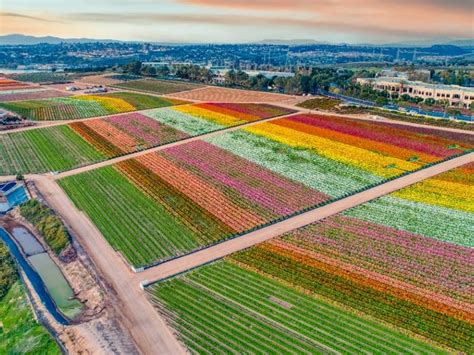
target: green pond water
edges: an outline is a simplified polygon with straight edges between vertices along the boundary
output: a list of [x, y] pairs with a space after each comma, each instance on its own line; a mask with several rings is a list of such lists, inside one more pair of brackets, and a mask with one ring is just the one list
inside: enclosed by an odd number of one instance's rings
[[80, 313], [82, 305], [79, 301], [73, 298], [73, 292], [60, 270], [47, 253], [41, 253], [28, 257], [29, 262], [38, 273], [43, 281], [49, 293], [59, 310], [67, 317], [71, 319]]

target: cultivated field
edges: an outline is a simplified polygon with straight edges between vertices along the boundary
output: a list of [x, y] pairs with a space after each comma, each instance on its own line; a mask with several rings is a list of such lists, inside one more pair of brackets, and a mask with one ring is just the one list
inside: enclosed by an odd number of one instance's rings
[[[65, 178], [59, 181], [79, 208], [86, 211], [115, 249], [120, 250], [133, 265], [139, 266], [162, 260], [227, 239], [238, 234], [281, 219], [301, 210], [314, 207], [322, 202], [343, 197], [409, 171], [472, 148], [471, 136], [405, 126], [398, 127], [379, 123], [363, 122], [334, 117], [298, 115], [249, 126], [243, 129], [215, 136], [204, 141], [195, 141], [121, 162], [113, 166]], [[102, 215], [99, 211], [107, 210], [108, 198], [119, 200], [119, 206], [132, 197], [141, 199], [143, 203], [116, 209], [113, 214]], [[176, 227], [154, 226], [153, 214], [158, 214]], [[125, 226], [112, 230], [106, 226], [119, 223]], [[137, 249], [136, 244], [148, 246]]]
[[163, 94], [170, 94], [200, 88], [204, 86], [202, 85], [191, 83], [177, 81], [163, 80], [147, 79], [145, 80], [135, 80], [122, 82], [114, 85], [119, 88], [129, 89], [156, 93]]
[[196, 105], [185, 105], [161, 109], [156, 109], [116, 116], [111, 116], [106, 118], [73, 123], [70, 126], [85, 139], [106, 155], [111, 157], [177, 141], [185, 138], [215, 131], [225, 128], [270, 117], [285, 115], [292, 111], [268, 105], [236, 104], [198, 104]]
[[474, 164], [469, 164], [462, 167], [423, 181], [419, 183], [346, 212], [348, 216], [356, 217], [363, 220], [414, 233], [442, 241], [472, 248], [474, 247], [474, 200]]
[[22, 101], [7, 103], [0, 103], [0, 107], [18, 114], [32, 120], [66, 120], [109, 115], [113, 114], [175, 105], [185, 103], [182, 101], [141, 94], [122, 92], [114, 93], [98, 95], [84, 95], [62, 98], [56, 98], [41, 100]]
[[0, 91], [0, 103], [5, 102], [25, 100], [31, 100], [52, 98], [59, 97], [64, 97], [71, 96], [71, 94], [66, 92], [62, 92], [57, 90], [52, 90], [40, 88], [30, 88], [32, 89], [24, 88], [26, 89], [6, 90]]
[[[162, 315], [177, 332], [178, 336], [192, 353], [202, 353], [208, 351], [215, 353], [224, 353], [229, 351], [263, 353], [319, 353], [355, 353], [359, 352], [380, 353], [391, 353], [411, 351], [418, 353], [441, 353], [441, 351], [425, 343], [410, 338], [400, 332], [356, 314], [323, 299], [309, 295], [281, 282], [277, 272], [290, 265], [268, 264], [269, 268], [274, 267], [277, 277], [272, 278], [246, 267], [241, 267], [232, 260], [205, 266], [179, 277], [157, 284], [150, 289], [151, 298]], [[257, 259], [255, 263], [267, 265], [267, 259]], [[283, 274], [297, 270], [295, 266]]]
[[10, 75], [11, 78], [20, 81], [36, 83], [42, 83], [61, 82], [65, 82], [73, 80], [78, 75], [61, 73], [45, 72], [35, 72], [33, 73], [28, 73], [14, 74]]
[[10, 175], [18, 173], [44, 172], [61, 170], [102, 160], [106, 157], [85, 141], [67, 125], [62, 125], [48, 128], [44, 128], [13, 133], [0, 134], [0, 175]]
[[89, 76], [84, 76], [78, 79], [77, 81], [83, 85], [87, 84], [102, 85], [114, 85], [122, 82], [122, 80], [116, 79], [115, 79], [113, 75], [87, 75]]
[[209, 86], [201, 89], [171, 94], [168, 96], [179, 99], [212, 102], [266, 102], [270, 103], [275, 102], [289, 104], [296, 103], [304, 99], [304, 98], [293, 96], [255, 91], [242, 90], [214, 87]]
[[177, 141], [194, 136], [257, 120], [290, 113], [292, 111], [268, 105], [238, 104], [197, 104], [155, 109], [75, 122], [62, 126], [57, 126], [46, 129], [42, 128], [20, 132], [0, 134], [0, 145], [6, 153], [0, 159], [0, 172], [6, 174], [21, 173], [36, 173], [53, 170], [58, 171], [67, 170], [85, 164]]
[[[149, 290], [152, 301], [191, 352], [201, 352], [205, 349], [217, 352], [232, 349], [251, 349], [264, 352], [273, 347], [281, 352], [294, 352], [307, 346], [331, 352], [371, 352], [434, 353], [443, 351], [434, 344], [454, 352], [473, 353], [472, 334], [474, 330], [474, 308], [472, 304], [472, 288], [474, 271], [472, 241], [474, 218], [474, 196], [471, 164], [424, 181], [393, 194], [388, 198], [416, 201], [425, 212], [384, 209], [377, 203], [386, 197], [312, 224], [247, 250], [233, 254], [226, 259], [154, 285]], [[447, 226], [440, 230], [444, 238], [433, 236], [426, 228], [430, 225]], [[415, 340], [415, 335], [428, 340]], [[412, 225], [423, 226], [415, 231]], [[275, 336], [265, 336], [267, 331]]]
[[38, 87], [30, 84], [24, 83], [14, 80], [2, 77], [0, 77], [0, 92], [2, 91], [25, 89], [36, 88]]

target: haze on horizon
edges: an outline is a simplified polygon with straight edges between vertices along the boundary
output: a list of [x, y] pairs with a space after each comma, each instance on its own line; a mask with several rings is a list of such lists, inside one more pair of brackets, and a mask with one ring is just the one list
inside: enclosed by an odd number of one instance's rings
[[63, 0], [2, 0], [0, 7], [0, 35], [16, 33], [39, 36], [49, 35], [67, 38], [75, 37], [168, 42], [249, 42], [267, 39], [312, 39], [320, 41], [355, 43], [384, 43], [404, 41], [468, 38], [474, 38], [474, 2], [462, 0], [343, 0], [322, 1], [314, 0], [233, 0], [229, 1], [209, 0], [77, 0], [67, 3]]

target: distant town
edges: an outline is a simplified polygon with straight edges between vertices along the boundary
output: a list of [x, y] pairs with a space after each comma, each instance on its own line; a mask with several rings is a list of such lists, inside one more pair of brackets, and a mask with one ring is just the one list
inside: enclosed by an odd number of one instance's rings
[[[83, 73], [126, 73], [140, 77], [175, 79], [221, 86], [298, 95], [325, 94], [357, 104], [382, 106], [393, 109], [442, 117], [455, 117], [465, 120], [471, 120], [474, 95], [474, 45], [468, 41], [452, 44], [421, 46], [340, 45], [297, 43], [291, 44], [271, 43], [241, 44], [190, 44], [186, 45], [120, 42], [75, 42], [66, 41], [57, 43], [17, 44], [0, 45], [0, 70], [7, 74], [35, 72], [55, 73], [54, 82], [61, 81], [60, 74]], [[64, 81], [69, 81], [66, 75]]]

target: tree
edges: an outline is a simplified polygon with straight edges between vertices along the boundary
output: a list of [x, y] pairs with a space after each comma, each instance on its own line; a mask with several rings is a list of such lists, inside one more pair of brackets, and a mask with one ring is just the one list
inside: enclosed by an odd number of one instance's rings
[[141, 74], [142, 64], [140, 61], [135, 61], [137, 60], [133, 61], [124, 66], [124, 71], [137, 75], [139, 75]]
[[161, 77], [165, 77], [169, 75], [170, 74], [170, 70], [168, 66], [160, 66], [162, 67], [158, 67], [156, 71], [156, 74]]
[[235, 83], [240, 86], [244, 86], [247, 81], [248, 81], [249, 77], [249, 75], [243, 71], [242, 70], [238, 70], [235, 74]]
[[142, 69], [142, 73], [147, 76], [156, 76], [157, 71], [155, 67], [151, 66], [146, 66]]
[[235, 86], [236, 82], [236, 73], [233, 69], [228, 71], [227, 71], [224, 76], [225, 81], [226, 85], [231, 86]]
[[380, 97], [375, 100], [375, 103], [380, 106], [384, 106], [388, 104], [389, 102], [390, 101], [386, 98], [384, 97]]
[[426, 104], [430, 106], [434, 105], [435, 103], [435, 99], [431, 98], [427, 98], [425, 101], [425, 105]]

